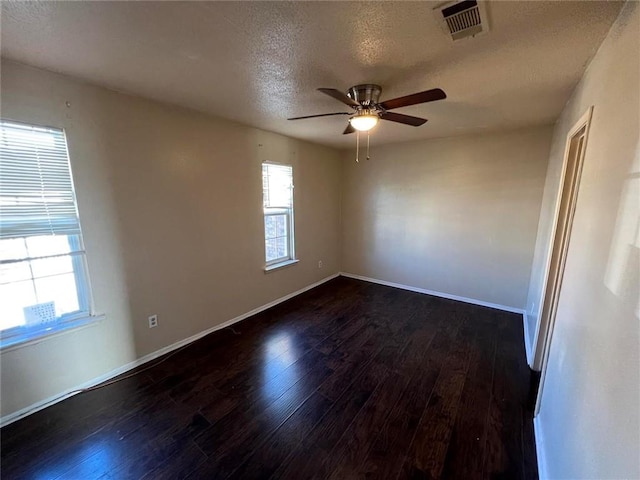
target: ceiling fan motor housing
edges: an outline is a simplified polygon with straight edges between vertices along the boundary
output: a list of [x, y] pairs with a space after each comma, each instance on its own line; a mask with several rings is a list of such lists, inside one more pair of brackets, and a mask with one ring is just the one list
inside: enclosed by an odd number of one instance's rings
[[[343, 134], [353, 133], [355, 130], [366, 131], [373, 127], [380, 119], [416, 127], [423, 125], [427, 120], [423, 118], [393, 112], [389, 110], [445, 99], [447, 95], [441, 89], [436, 88], [380, 102], [379, 99], [382, 89], [378, 84], [361, 84], [349, 88], [347, 94], [334, 88], [318, 88], [317, 90], [352, 108], [356, 112], [337, 112], [289, 118], [289, 120], [297, 120], [338, 115], [350, 115], [349, 123]], [[360, 128], [354, 125], [355, 121]]]
[[379, 85], [371, 84], [362, 84], [351, 87], [348, 91], [347, 95], [365, 108], [372, 107], [379, 103], [379, 98], [382, 90]]

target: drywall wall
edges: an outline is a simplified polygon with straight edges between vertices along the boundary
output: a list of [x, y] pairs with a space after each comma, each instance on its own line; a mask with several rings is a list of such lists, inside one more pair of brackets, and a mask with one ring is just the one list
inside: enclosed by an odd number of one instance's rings
[[[525, 305], [551, 137], [551, 126], [543, 126], [510, 132], [458, 137], [389, 145], [371, 149], [371, 160], [354, 161], [354, 150], [343, 153], [342, 213], [343, 219], [342, 268], [345, 272], [523, 310]], [[375, 144], [375, 131], [371, 139]]]
[[[640, 7], [637, 2], [628, 2], [587, 69], [555, 127], [548, 174], [546, 183], [529, 298], [538, 303], [549, 246], [567, 133], [589, 107], [593, 105], [593, 114], [553, 334], [536, 429], [542, 478], [559, 479], [577, 478], [584, 479], [640, 478], [640, 381], [639, 332], [640, 316], [639, 291], [640, 253], [640, 146], [639, 142], [640, 72]], [[529, 312], [530, 327], [534, 329], [538, 315], [537, 308]]]
[[[201, 114], [113, 92], [44, 71], [5, 61], [2, 65], [2, 117], [18, 121], [65, 128], [75, 183], [96, 312], [107, 314], [105, 320], [86, 328], [49, 338], [37, 344], [1, 352], [1, 403], [4, 416], [106, 373], [144, 355], [233, 318], [339, 271], [339, 239], [340, 159], [337, 151], [205, 116]], [[261, 162], [265, 160], [289, 163], [294, 166], [296, 248], [299, 264], [264, 274]], [[149, 331], [147, 316], [159, 314], [159, 327]]]

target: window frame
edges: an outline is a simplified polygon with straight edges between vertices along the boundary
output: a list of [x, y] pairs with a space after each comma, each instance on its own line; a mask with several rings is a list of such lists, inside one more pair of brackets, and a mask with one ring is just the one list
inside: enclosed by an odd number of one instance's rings
[[[263, 213], [263, 233], [264, 256], [265, 262], [264, 267], [265, 273], [276, 269], [297, 263], [298, 261], [295, 254], [295, 233], [294, 192], [295, 191], [293, 171], [293, 165], [278, 162], [268, 161], [262, 161], [261, 166], [262, 189], [263, 195], [262, 205]], [[271, 207], [264, 206], [264, 166], [271, 165], [290, 168], [291, 174], [290, 207], [279, 206]], [[286, 215], [286, 229], [287, 249], [288, 255], [270, 260], [267, 260], [267, 255], [266, 244], [267, 240], [266, 219], [269, 216], [275, 216], [278, 215]]]
[[[42, 258], [69, 257], [71, 261], [75, 282], [78, 305], [78, 310], [60, 315], [50, 322], [32, 325], [20, 325], [0, 330], [0, 347], [1, 351], [39, 342], [48, 337], [67, 331], [85, 326], [104, 319], [105, 315], [95, 313], [87, 261], [75, 187], [66, 131], [64, 128], [54, 127], [18, 121], [6, 118], [0, 118], [1, 122], [20, 125], [27, 127], [56, 130], [63, 135], [66, 159], [78, 223], [79, 231], [75, 234], [67, 234], [67, 238], [70, 248], [70, 252], [29, 258], [7, 260], [5, 264], [16, 263], [22, 261], [32, 261]], [[40, 236], [36, 234], [17, 238], [32, 238]], [[41, 277], [34, 277], [32, 272], [29, 280], [34, 281]]]

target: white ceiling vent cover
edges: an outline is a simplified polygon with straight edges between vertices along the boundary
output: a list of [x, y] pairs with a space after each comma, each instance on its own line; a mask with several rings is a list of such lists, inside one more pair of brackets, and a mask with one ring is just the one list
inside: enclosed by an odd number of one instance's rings
[[477, 35], [488, 31], [488, 22], [485, 1], [467, 0], [459, 1], [449, 2], [441, 5], [434, 10], [439, 22], [447, 35], [454, 41], [460, 40], [464, 38], [473, 37]]

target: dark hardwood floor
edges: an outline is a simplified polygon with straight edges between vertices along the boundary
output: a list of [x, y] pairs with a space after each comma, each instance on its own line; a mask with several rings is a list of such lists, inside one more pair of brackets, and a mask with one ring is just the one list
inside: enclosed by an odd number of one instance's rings
[[1, 429], [1, 471], [3, 479], [178, 479], [250, 479], [254, 478], [293, 479], [536, 479], [537, 472], [531, 413], [528, 406], [530, 375], [524, 355], [522, 316], [340, 277], [233, 326], [204, 337], [150, 369], [115, 384], [75, 396]]

